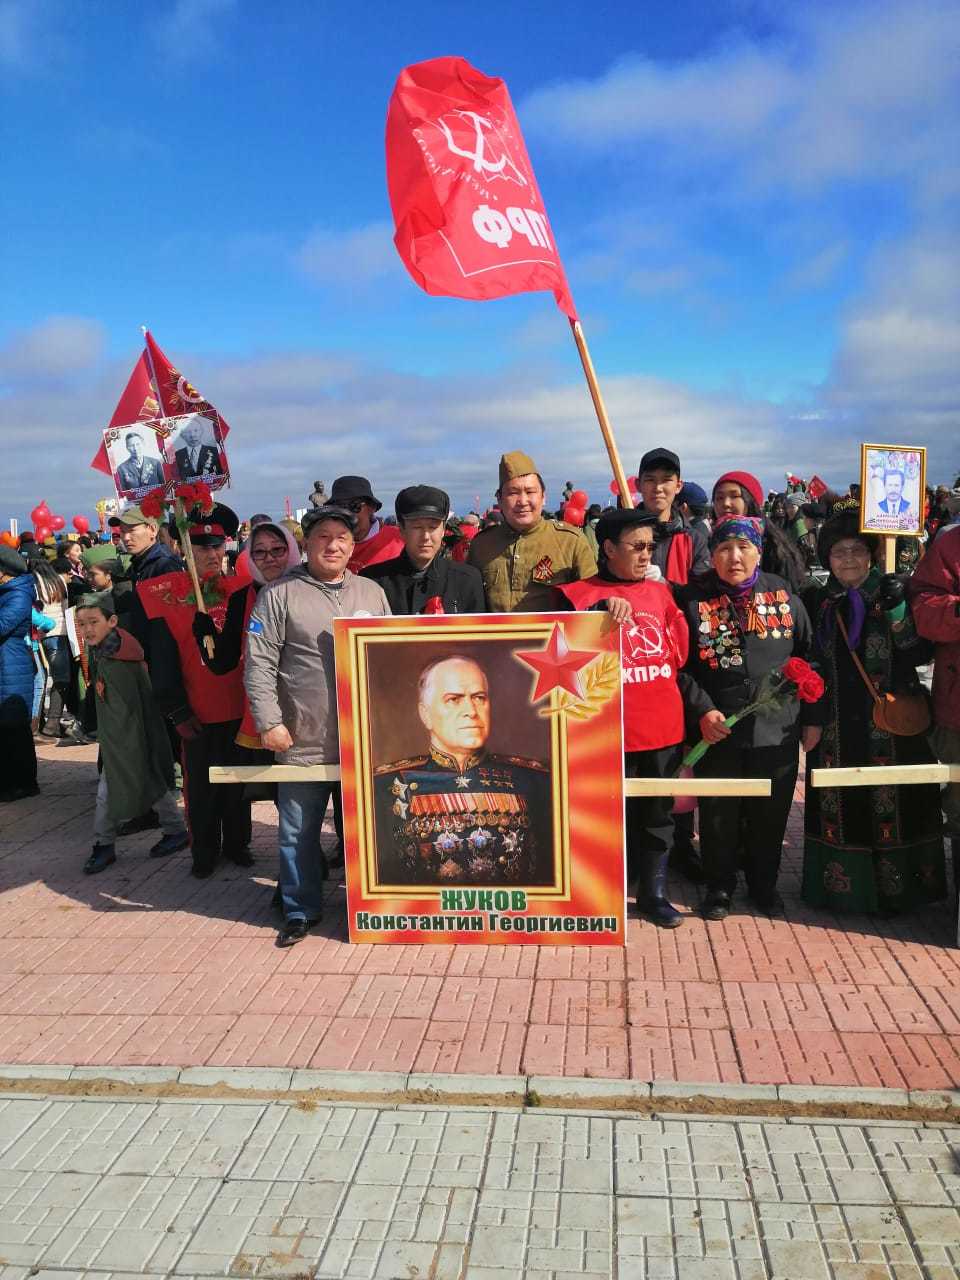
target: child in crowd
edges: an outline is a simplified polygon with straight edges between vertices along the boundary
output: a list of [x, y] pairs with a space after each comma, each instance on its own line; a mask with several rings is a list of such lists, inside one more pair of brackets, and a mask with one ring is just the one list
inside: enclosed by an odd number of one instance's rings
[[93, 851], [82, 868], [87, 875], [99, 872], [116, 861], [115, 844], [118, 825], [155, 807], [160, 819], [162, 838], [150, 849], [150, 857], [163, 857], [188, 847], [189, 839], [173, 790], [173, 759], [164, 723], [155, 705], [140, 643], [119, 626], [113, 598], [107, 593], [81, 596], [76, 609], [76, 625], [86, 644], [90, 662], [90, 680], [95, 692], [102, 767], [96, 798]]

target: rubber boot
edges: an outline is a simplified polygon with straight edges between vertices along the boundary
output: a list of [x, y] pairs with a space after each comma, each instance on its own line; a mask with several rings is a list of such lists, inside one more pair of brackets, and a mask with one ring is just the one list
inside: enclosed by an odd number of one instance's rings
[[661, 928], [678, 928], [683, 922], [683, 916], [669, 901], [666, 896], [666, 888], [668, 853], [646, 853], [641, 856], [641, 869], [637, 891], [637, 911], [645, 915]]

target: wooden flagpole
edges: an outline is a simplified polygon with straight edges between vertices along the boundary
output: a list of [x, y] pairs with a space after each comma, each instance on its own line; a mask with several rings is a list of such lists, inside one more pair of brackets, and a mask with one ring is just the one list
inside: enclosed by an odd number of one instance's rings
[[[183, 556], [193, 586], [198, 613], [207, 613], [188, 531], [182, 543]], [[149, 346], [146, 342], [147, 328], [141, 325], [145, 343], [145, 351], [160, 412], [161, 421], [167, 421], [156, 371]], [[175, 511], [180, 529], [180, 522], [187, 516], [181, 498], [175, 497]], [[207, 634], [204, 638], [204, 647], [208, 657], [212, 659], [214, 655], [214, 646], [212, 638]]]
[[600, 427], [604, 443], [607, 450], [614, 478], [619, 488], [622, 506], [633, 509], [634, 504], [633, 499], [622, 464], [583, 330], [579, 320], [571, 318], [570, 323]]

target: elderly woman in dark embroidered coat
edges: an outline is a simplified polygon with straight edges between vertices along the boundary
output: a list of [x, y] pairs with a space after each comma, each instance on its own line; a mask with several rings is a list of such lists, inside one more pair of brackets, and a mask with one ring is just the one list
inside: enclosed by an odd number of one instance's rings
[[[874, 700], [850, 653], [855, 653], [871, 681], [883, 693], [919, 692], [915, 666], [930, 660], [930, 646], [917, 636], [906, 600], [903, 578], [882, 574], [874, 562], [878, 540], [859, 532], [859, 509], [852, 500], [837, 503], [820, 533], [817, 555], [830, 572], [828, 583], [810, 590], [804, 597], [814, 625], [817, 661], [827, 686], [823, 703], [824, 734], [807, 759], [808, 768], [932, 763], [934, 758], [924, 733], [904, 737], [880, 731], [873, 721]], [[941, 835], [938, 785], [914, 785], [807, 789], [802, 895], [810, 905], [841, 911], [898, 911], [945, 897], [944, 840]]]

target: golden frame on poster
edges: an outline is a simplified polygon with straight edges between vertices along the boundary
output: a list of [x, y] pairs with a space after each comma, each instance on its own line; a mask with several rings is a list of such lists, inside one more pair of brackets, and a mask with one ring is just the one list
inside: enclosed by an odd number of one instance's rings
[[926, 494], [926, 447], [906, 445], [862, 443], [860, 467], [861, 505], [860, 532], [887, 536], [920, 537], [924, 531], [924, 513]]
[[[534, 615], [434, 616], [337, 619], [335, 635], [350, 939], [371, 942], [622, 942], [624, 904], [622, 760], [618, 634], [599, 613]], [[448, 720], [445, 706], [460, 699], [458, 716]], [[579, 661], [583, 675], [567, 668]]]

